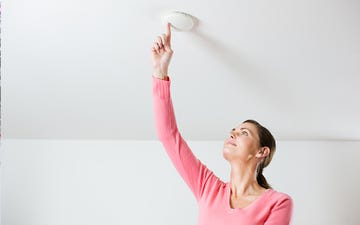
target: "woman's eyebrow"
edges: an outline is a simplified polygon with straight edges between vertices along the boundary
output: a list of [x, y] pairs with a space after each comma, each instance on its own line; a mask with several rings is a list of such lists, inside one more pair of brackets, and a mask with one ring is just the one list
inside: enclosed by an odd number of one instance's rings
[[[246, 130], [250, 133], [252, 133], [252, 131], [248, 128], [243, 127], [238, 129], [241, 130], [239, 131]], [[235, 132], [236, 130], [236, 128], [232, 128], [232, 131]]]

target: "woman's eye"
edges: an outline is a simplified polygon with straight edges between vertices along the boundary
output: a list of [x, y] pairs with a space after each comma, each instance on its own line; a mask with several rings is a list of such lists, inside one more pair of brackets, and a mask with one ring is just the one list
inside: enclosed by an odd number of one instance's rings
[[242, 135], [246, 135], [247, 136], [248, 135], [247, 131], [242, 131], [241, 133]]

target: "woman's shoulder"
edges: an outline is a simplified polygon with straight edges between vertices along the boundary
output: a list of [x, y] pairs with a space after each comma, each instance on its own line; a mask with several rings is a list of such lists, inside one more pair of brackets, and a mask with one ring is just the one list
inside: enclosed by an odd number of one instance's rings
[[272, 200], [270, 201], [276, 204], [287, 204], [292, 205], [293, 203], [293, 201], [290, 195], [286, 193], [282, 192], [273, 189], [269, 189], [267, 190], [268, 194], [268, 200]]

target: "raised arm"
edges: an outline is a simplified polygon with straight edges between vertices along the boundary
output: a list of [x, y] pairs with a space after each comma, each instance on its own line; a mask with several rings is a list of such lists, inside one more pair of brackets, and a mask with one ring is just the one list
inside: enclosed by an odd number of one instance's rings
[[153, 101], [157, 134], [173, 164], [181, 176], [190, 188], [198, 201], [201, 197], [206, 184], [217, 179], [210, 170], [196, 158], [180, 134], [177, 126], [172, 102], [170, 94], [170, 80], [167, 72], [169, 64], [173, 51], [171, 50], [170, 41], [171, 35], [170, 26], [168, 23], [167, 28], [167, 33], [158, 37], [152, 49], [153, 65]]

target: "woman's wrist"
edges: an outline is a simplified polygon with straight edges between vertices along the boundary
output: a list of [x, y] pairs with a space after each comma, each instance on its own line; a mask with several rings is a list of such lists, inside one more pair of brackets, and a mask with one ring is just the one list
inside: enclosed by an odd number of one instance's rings
[[166, 80], [168, 79], [168, 75], [167, 71], [165, 72], [166, 71], [153, 70], [153, 76], [159, 79]]
[[157, 76], [153, 75], [153, 77], [154, 77], [161, 80], [169, 80], [169, 77], [167, 76]]

